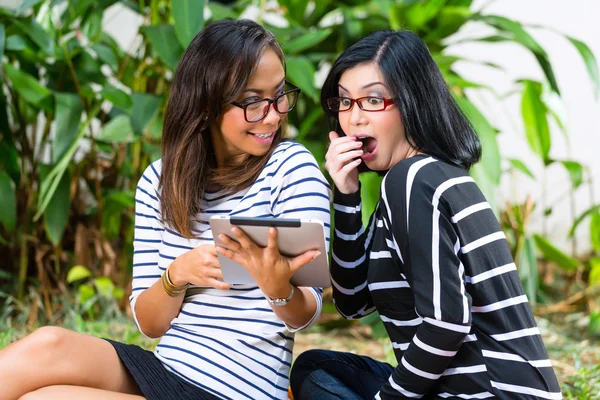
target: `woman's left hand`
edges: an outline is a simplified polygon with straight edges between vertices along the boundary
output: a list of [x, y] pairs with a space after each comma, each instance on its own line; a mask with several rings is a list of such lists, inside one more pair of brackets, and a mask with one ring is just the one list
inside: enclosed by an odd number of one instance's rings
[[278, 250], [278, 234], [276, 228], [270, 227], [268, 233], [267, 246], [263, 248], [257, 245], [239, 228], [234, 226], [231, 230], [236, 240], [231, 239], [222, 233], [219, 238], [227, 248], [218, 246], [217, 251], [224, 256], [235, 261], [246, 268], [261, 290], [270, 298], [286, 298], [290, 292], [290, 280], [296, 271], [320, 255], [319, 250], [311, 250], [293, 258], [289, 258], [281, 255]]

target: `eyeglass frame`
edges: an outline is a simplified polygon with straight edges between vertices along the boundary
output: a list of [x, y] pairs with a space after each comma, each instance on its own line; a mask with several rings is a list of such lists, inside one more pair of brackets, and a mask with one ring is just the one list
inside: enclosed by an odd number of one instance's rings
[[[327, 106], [330, 111], [335, 112], [346, 112], [351, 110], [356, 102], [361, 110], [367, 112], [379, 112], [384, 111], [391, 105], [395, 104], [394, 98], [387, 98], [379, 96], [367, 96], [361, 97], [354, 99], [349, 97], [341, 96], [336, 97], [331, 97], [327, 99]], [[372, 98], [379, 99], [383, 100], [384, 107], [380, 110], [370, 110], [364, 109], [360, 102], [364, 99], [370, 99]], [[343, 99], [350, 100], [351, 104], [349, 108], [345, 110], [339, 110], [332, 109], [329, 102], [334, 99]]]
[[[230, 104], [243, 109], [246, 122], [251, 123], [256, 123], [264, 120], [267, 116], [272, 105], [278, 114], [284, 115], [292, 111], [297, 103], [298, 98], [302, 90], [286, 80], [284, 82], [284, 86], [286, 85], [292, 89], [287, 90], [280, 94], [272, 98], [265, 98], [254, 101], [244, 104], [237, 102], [231, 102]], [[255, 121], [248, 120], [247, 115], [247, 107], [257, 103], [268, 101], [268, 107], [265, 107], [265, 111], [266, 110], [261, 118]], [[277, 100], [283, 96], [284, 96], [290, 93], [296, 93], [296, 100], [293, 105], [286, 112], [282, 112], [278, 110], [277, 105]]]

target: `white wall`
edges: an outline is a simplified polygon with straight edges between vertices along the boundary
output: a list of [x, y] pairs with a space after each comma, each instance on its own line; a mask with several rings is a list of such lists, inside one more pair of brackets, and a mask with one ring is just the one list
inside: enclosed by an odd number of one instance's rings
[[[533, 28], [526, 28], [547, 52], [554, 69], [563, 98], [567, 122], [568, 142], [555, 124], [551, 125], [552, 142], [551, 157], [557, 159], [572, 159], [589, 166], [593, 178], [600, 178], [600, 102], [594, 98], [587, 72], [579, 54], [568, 40], [548, 30]], [[505, 16], [527, 25], [542, 25], [587, 43], [596, 57], [600, 62], [600, 0], [503, 0], [499, 1], [474, 0], [473, 9], [478, 10], [485, 6], [484, 13]], [[520, 110], [520, 95], [514, 94], [501, 101], [488, 93], [479, 90], [468, 93], [501, 132], [498, 138], [502, 156], [524, 160], [538, 179], [533, 180], [521, 174], [504, 176], [499, 193], [499, 205], [508, 200], [523, 201], [529, 193], [539, 203], [544, 175], [542, 164], [529, 149], [525, 138]], [[519, 45], [503, 43], [493, 44], [474, 44], [461, 44], [451, 47], [450, 53], [473, 59], [490, 61], [505, 67], [506, 73], [469, 63], [460, 63], [456, 69], [471, 80], [489, 85], [500, 95], [507, 95], [517, 87], [512, 83], [519, 78], [542, 79], [543, 73], [533, 55]], [[569, 178], [563, 167], [557, 164], [549, 167], [546, 172], [547, 204], [554, 205], [554, 211], [547, 221], [547, 231], [551, 239], [563, 249], [570, 250], [571, 246], [565, 239], [571, 223], [570, 204], [565, 194], [569, 192]], [[577, 216], [590, 206], [590, 188], [586, 185], [575, 191]], [[589, 230], [587, 222], [577, 231], [578, 253], [589, 249]], [[485, 36], [488, 31], [485, 26], [473, 23], [460, 32], [457, 38], [469, 36]], [[542, 208], [538, 207], [531, 224], [532, 230], [541, 231]], [[593, 195], [596, 203], [600, 203], [600, 182], [596, 181]]]

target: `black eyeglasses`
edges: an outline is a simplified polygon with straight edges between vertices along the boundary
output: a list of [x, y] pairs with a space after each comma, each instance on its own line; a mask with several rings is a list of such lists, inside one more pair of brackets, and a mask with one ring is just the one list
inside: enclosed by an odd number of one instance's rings
[[394, 104], [394, 100], [388, 98], [371, 96], [368, 96], [355, 99], [347, 97], [333, 97], [327, 99], [327, 105], [329, 110], [336, 112], [342, 112], [351, 110], [354, 104], [356, 102], [361, 110], [369, 112], [376, 112], [385, 110], [390, 105]]
[[280, 114], [287, 114], [294, 108], [299, 94], [301, 90], [285, 80], [284, 92], [272, 98], [266, 98], [245, 103], [232, 102], [231, 104], [244, 110], [244, 116], [247, 122], [253, 123], [261, 121], [267, 116], [271, 104], [273, 104], [275, 110]]

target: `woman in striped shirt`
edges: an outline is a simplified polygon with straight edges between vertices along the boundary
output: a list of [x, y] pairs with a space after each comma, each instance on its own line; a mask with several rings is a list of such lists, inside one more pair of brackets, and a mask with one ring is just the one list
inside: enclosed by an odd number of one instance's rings
[[0, 399], [161, 399], [287, 399], [294, 333], [316, 321], [322, 305], [321, 288], [294, 287], [289, 283], [293, 272], [317, 256], [313, 250], [290, 260], [277, 252], [275, 231], [270, 233], [270, 245], [263, 249], [244, 239], [242, 231], [234, 232], [244, 249], [236, 249], [241, 261], [256, 281], [256, 285], [230, 285], [223, 282], [208, 218], [215, 215], [255, 217], [261, 216], [321, 219], [325, 224], [325, 235], [329, 236], [330, 189], [313, 156], [302, 145], [283, 140], [285, 115], [294, 107], [299, 90], [285, 81], [284, 56], [274, 36], [258, 24], [243, 20], [223, 20], [205, 27], [189, 45], [178, 66], [165, 115], [162, 159], [148, 166], [137, 186], [131, 307], [138, 327], [147, 337], [162, 337], [154, 352], [53, 327], [43, 328], [0, 352]]
[[[334, 204], [335, 227], [331, 272], [334, 301], [340, 313], [348, 319], [356, 319], [377, 311], [392, 343], [398, 363], [397, 367], [353, 354], [316, 350], [303, 353], [295, 362], [290, 381], [296, 400], [439, 398], [481, 399], [561, 399], [559, 386], [522, 287], [507, 241], [492, 210], [467, 170], [480, 159], [481, 149], [477, 136], [455, 103], [441, 74], [426, 46], [417, 36], [407, 31], [378, 31], [365, 37], [347, 49], [334, 64], [324, 85], [321, 97], [326, 114], [340, 125], [342, 131], [330, 133], [331, 144], [326, 156], [326, 167], [335, 183]], [[372, 170], [386, 172], [380, 189], [380, 200], [365, 229], [362, 224], [358, 167], [364, 164]]]

